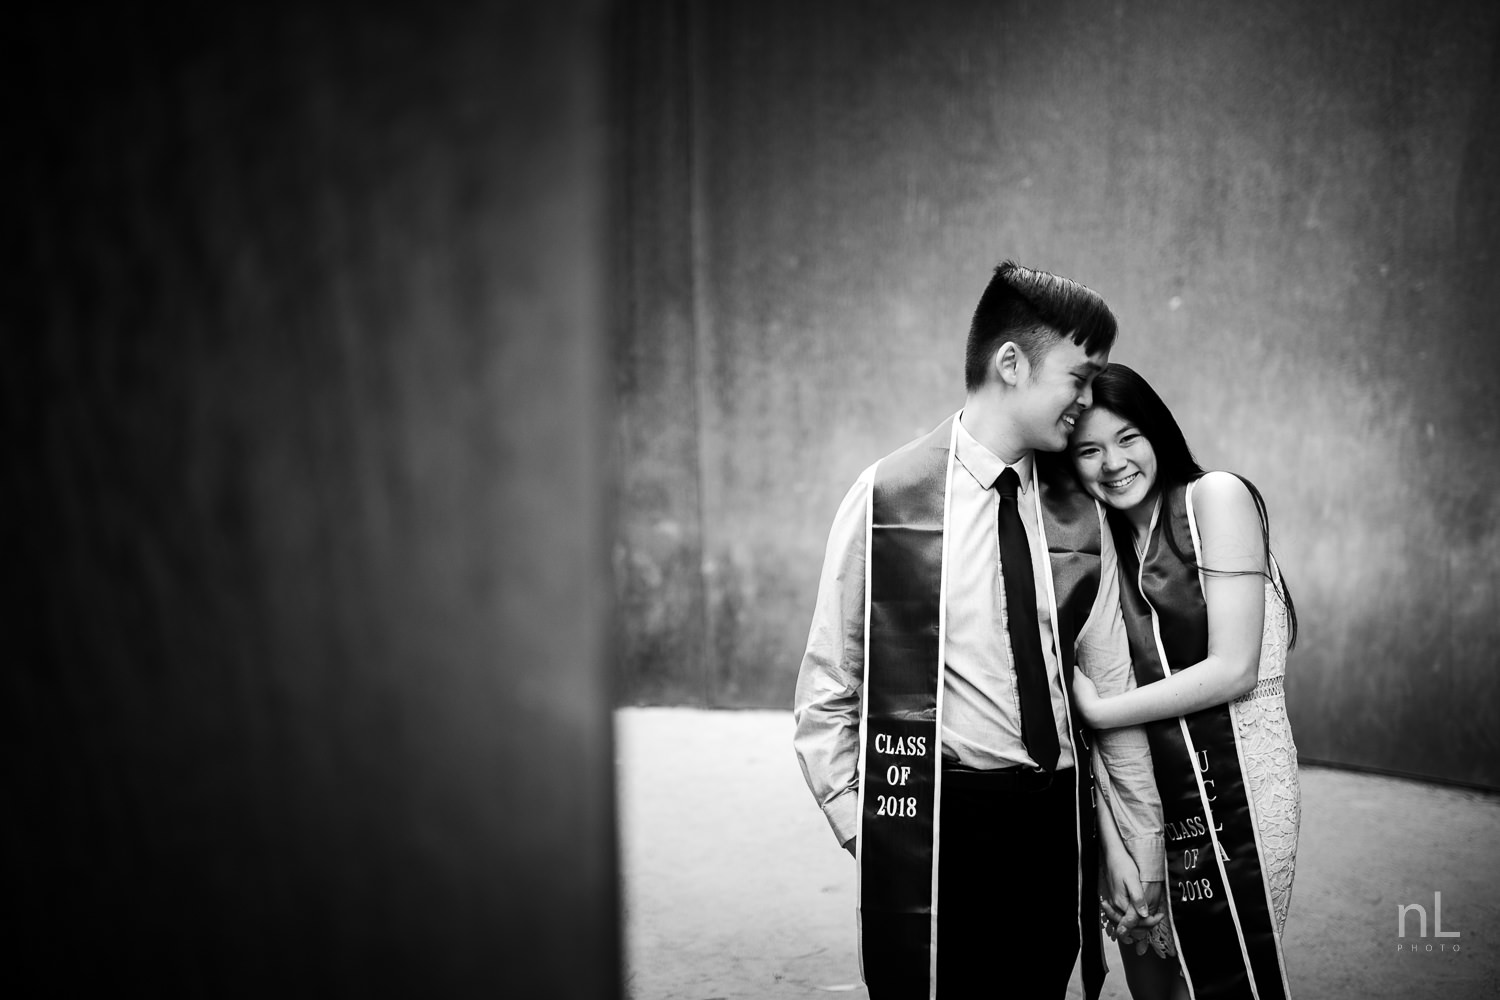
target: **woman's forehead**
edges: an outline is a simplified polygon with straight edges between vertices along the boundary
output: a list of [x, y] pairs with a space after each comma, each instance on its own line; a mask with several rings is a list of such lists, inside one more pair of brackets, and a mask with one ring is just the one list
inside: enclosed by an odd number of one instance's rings
[[1134, 426], [1131, 422], [1113, 411], [1098, 405], [1094, 405], [1085, 410], [1079, 420], [1075, 437], [1079, 440], [1110, 437]]

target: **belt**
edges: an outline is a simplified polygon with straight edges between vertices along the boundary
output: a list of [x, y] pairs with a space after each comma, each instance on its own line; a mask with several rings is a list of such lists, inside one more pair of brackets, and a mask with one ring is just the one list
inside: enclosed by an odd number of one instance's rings
[[979, 791], [1012, 792], [1034, 792], [1047, 790], [1055, 783], [1072, 785], [1073, 777], [1073, 768], [1046, 771], [1033, 767], [1019, 766], [997, 769], [977, 769], [944, 760], [942, 779], [946, 787]]

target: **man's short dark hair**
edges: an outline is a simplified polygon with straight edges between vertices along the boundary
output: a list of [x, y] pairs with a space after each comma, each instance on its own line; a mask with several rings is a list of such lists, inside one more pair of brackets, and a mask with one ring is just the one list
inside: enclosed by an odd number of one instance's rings
[[1099, 294], [1077, 282], [1044, 271], [1029, 269], [1006, 259], [996, 269], [975, 310], [967, 341], [965, 370], [966, 388], [972, 392], [983, 384], [995, 352], [1006, 341], [1015, 341], [1032, 365], [1038, 366], [1054, 344], [1066, 336], [1090, 355], [1109, 351], [1117, 335], [1117, 321]]

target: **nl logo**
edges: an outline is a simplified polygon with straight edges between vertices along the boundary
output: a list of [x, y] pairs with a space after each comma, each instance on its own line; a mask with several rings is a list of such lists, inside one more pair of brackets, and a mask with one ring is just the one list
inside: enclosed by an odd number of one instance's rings
[[1428, 940], [1428, 913], [1426, 907], [1421, 904], [1397, 904], [1398, 937], [1406, 940], [1408, 936], [1408, 916], [1415, 914], [1418, 941], [1402, 940], [1396, 944], [1396, 952], [1418, 953], [1447, 952], [1458, 953], [1462, 947], [1455, 941], [1451, 943], [1444, 939], [1458, 939], [1461, 935], [1460, 930], [1442, 930], [1441, 901], [1441, 892], [1435, 892], [1432, 907], [1432, 937], [1440, 940], [1435, 943]]

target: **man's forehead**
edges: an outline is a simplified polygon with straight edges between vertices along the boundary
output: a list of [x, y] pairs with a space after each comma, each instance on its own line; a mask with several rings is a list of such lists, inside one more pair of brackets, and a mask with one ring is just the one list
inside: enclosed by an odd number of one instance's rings
[[1056, 364], [1072, 372], [1076, 371], [1091, 375], [1096, 374], [1107, 365], [1109, 356], [1108, 350], [1091, 354], [1087, 352], [1083, 345], [1078, 344], [1066, 337], [1057, 342], [1047, 356], [1047, 361]]

